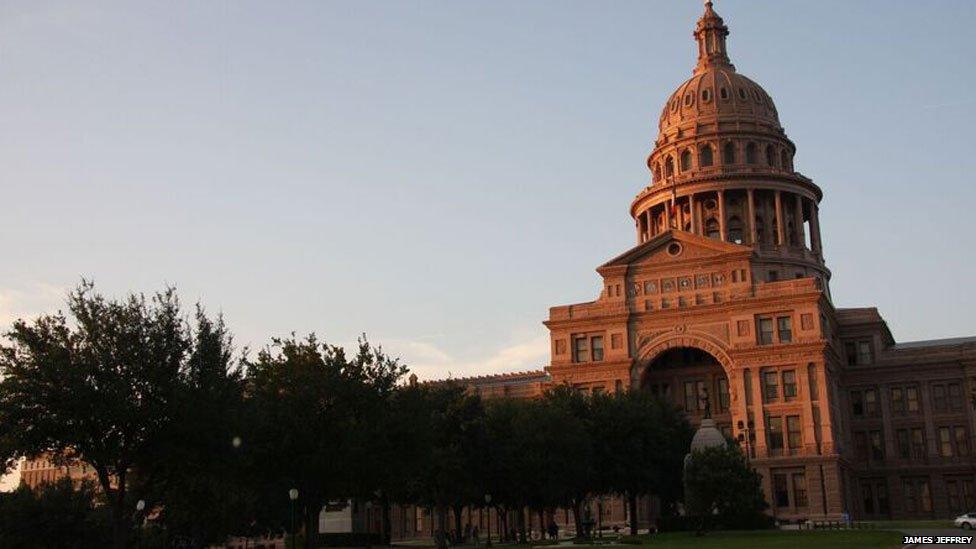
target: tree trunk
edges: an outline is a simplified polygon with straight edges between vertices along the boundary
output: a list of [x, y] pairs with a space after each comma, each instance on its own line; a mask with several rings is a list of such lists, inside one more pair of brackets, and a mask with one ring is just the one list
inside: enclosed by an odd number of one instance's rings
[[453, 505], [454, 519], [454, 525], [455, 529], [453, 538], [456, 545], [459, 545], [463, 543], [461, 536], [463, 535], [462, 526], [462, 513], [463, 507], [460, 505]]
[[573, 512], [575, 531], [575, 538], [580, 539], [583, 537], [584, 533], [582, 523], [582, 500], [573, 500]]
[[391, 504], [389, 499], [384, 493], [381, 500], [382, 510], [382, 544], [389, 546], [392, 542], [392, 536], [391, 531], [392, 527], [391, 522]]
[[628, 510], [630, 521], [630, 534], [636, 536], [638, 533], [637, 501], [637, 496], [633, 493], [628, 493]]
[[521, 507], [518, 512], [518, 521], [519, 537], [520, 543], [525, 544], [527, 543], [526, 534], [526, 509], [523, 507]]

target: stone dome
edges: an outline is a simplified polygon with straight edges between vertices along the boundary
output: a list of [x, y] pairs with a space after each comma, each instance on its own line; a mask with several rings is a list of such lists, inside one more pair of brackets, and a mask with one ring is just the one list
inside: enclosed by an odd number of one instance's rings
[[690, 447], [691, 452], [708, 448], [725, 446], [727, 442], [725, 438], [716, 426], [715, 421], [710, 418], [704, 418], [694, 435]]
[[660, 134], [669, 134], [670, 129], [696, 124], [705, 119], [746, 119], [757, 127], [763, 127], [776, 133], [783, 131], [776, 108], [769, 94], [760, 86], [750, 79], [736, 72], [732, 65], [722, 67], [711, 66], [695, 73], [692, 77], [680, 85], [667, 101], [660, 116], [659, 127]]

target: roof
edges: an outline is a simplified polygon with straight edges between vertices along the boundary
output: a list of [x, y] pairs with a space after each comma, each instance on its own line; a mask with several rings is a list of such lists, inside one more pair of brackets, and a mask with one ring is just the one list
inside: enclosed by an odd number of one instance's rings
[[976, 344], [976, 336], [961, 337], [914, 341], [908, 342], [898, 343], [891, 347], [892, 350], [915, 349], [933, 347], [941, 347], [968, 344]]
[[461, 384], [478, 386], [495, 385], [513, 385], [543, 381], [548, 381], [549, 375], [545, 370], [534, 370], [530, 371], [503, 373], [469, 377], [453, 378], [429, 381], [424, 383], [439, 383], [452, 382]]

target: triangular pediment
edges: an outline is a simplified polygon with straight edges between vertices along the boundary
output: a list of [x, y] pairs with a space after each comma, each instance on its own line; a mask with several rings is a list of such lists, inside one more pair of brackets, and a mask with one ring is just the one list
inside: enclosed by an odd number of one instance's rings
[[639, 264], [660, 265], [698, 260], [716, 259], [722, 256], [751, 254], [752, 248], [748, 246], [725, 242], [686, 232], [673, 229], [662, 233], [647, 241], [638, 245], [610, 260], [596, 269], [602, 274], [606, 270]]

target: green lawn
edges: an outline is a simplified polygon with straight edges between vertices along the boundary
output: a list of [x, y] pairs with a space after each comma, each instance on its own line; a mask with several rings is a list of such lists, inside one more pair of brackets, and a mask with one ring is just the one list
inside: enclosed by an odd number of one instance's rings
[[884, 549], [900, 547], [903, 535], [899, 532], [875, 530], [805, 531], [772, 531], [714, 532], [700, 537], [684, 532], [666, 533], [653, 536], [644, 546], [654, 546], [663, 548], [728, 549], [776, 548], [793, 549], [822, 548], [822, 547], [860, 549]]

